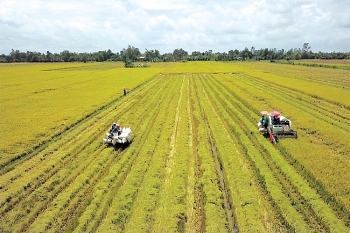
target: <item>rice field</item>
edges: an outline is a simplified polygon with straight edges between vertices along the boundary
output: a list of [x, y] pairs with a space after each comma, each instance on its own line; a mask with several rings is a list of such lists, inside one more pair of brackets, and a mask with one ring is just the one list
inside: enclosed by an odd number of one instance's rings
[[[350, 71], [320, 67], [296, 66], [263, 62], [189, 62], [185, 63], [152, 63], [149, 68], [126, 69], [119, 63], [27, 64], [0, 66], [0, 122], [2, 130], [0, 134], [0, 232], [350, 232]], [[293, 121], [293, 129], [298, 131], [298, 139], [281, 139], [278, 144], [272, 144], [257, 131], [257, 124], [261, 110], [277, 110]], [[135, 136], [133, 143], [128, 146], [107, 146], [101, 142], [112, 122], [131, 127]], [[128, 94], [123, 96], [123, 87], [128, 88]]]

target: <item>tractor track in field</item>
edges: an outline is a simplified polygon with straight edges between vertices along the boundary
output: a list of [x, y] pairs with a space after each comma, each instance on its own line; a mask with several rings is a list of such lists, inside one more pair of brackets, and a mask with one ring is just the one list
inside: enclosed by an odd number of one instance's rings
[[[226, 217], [228, 222], [228, 228], [229, 232], [233, 232], [235, 233], [239, 232], [239, 231], [235, 217], [233, 211], [234, 208], [232, 200], [229, 192], [226, 178], [222, 163], [217, 149], [215, 143], [215, 141], [212, 130], [204, 109], [202, 105], [200, 103], [199, 105], [200, 111], [206, 124], [206, 126], [208, 133], [209, 138], [209, 142], [211, 149], [211, 153], [215, 161], [216, 165], [216, 169], [219, 180], [219, 185], [221, 189], [223, 196], [223, 200], [224, 208], [226, 213]], [[205, 94], [207, 99], [209, 100], [209, 98], [202, 84], [201, 87], [203, 90]], [[198, 94], [197, 92], [196, 96], [199, 100]]]
[[204, 221], [205, 217], [204, 213], [203, 194], [202, 188], [200, 186], [199, 178], [201, 177], [200, 164], [197, 149], [198, 143], [195, 137], [198, 133], [198, 124], [194, 118], [193, 113], [194, 109], [193, 94], [190, 87], [190, 78], [188, 78], [188, 84], [189, 88], [188, 93], [188, 103], [187, 103], [189, 114], [188, 112], [188, 117], [190, 132], [190, 148], [193, 154], [193, 166], [191, 166], [193, 170], [194, 179], [193, 184], [190, 185], [190, 188], [193, 188], [193, 206], [191, 210], [190, 209], [191, 213], [188, 220], [188, 224], [193, 227], [196, 227], [193, 229], [186, 228], [190, 232], [204, 232]]
[[[31, 152], [26, 152], [18, 155], [12, 159], [8, 162], [0, 165], [0, 176], [12, 170], [16, 166], [22, 163], [28, 159], [38, 154], [47, 148], [51, 144], [62, 139], [66, 135], [80, 126], [89, 120], [95, 117], [100, 113], [108, 109], [126, 97], [121, 96], [104, 105], [87, 115], [83, 118], [79, 120], [64, 130], [52, 136], [51, 140], [41, 142], [41, 143], [33, 147]], [[150, 83], [155, 82], [156, 76], [151, 79], [135, 87], [132, 91], [133, 92], [143, 88], [145, 86]], [[144, 96], [148, 94], [147, 91], [143, 91]], [[111, 109], [111, 112], [115, 110], [116, 109]]]
[[[167, 178], [171, 172], [171, 171], [173, 164], [173, 159], [174, 155], [176, 152], [176, 146], [175, 148], [176, 142], [176, 138], [178, 133], [179, 115], [179, 110], [183, 94], [184, 77], [183, 77], [180, 91], [180, 95], [178, 100], [176, 110], [174, 122], [174, 128], [173, 132], [171, 136], [170, 146], [170, 150], [169, 154], [167, 158], [166, 168], [167, 174]], [[164, 181], [167, 182], [167, 179]]]
[[[255, 135], [250, 133], [247, 130], [245, 133], [248, 138], [255, 144], [274, 175], [274, 176], [282, 186], [284, 191], [283, 191], [291, 200], [295, 209], [304, 216], [304, 218], [313, 229], [317, 232], [329, 232], [330, 230], [321, 217], [317, 215], [311, 204], [308, 201], [291, 182], [284, 173], [278, 165], [272, 160], [270, 155], [263, 145], [259, 144]], [[248, 109], [250, 109], [243, 101], [228, 89], [216, 80], [210, 79], [211, 86], [216, 86], [217, 89], [226, 89], [232, 96], [229, 95], [225, 92], [221, 92], [225, 94], [225, 99], [231, 99], [233, 95], [234, 99], [235, 98]], [[250, 114], [240, 106], [234, 104], [234, 100], [230, 102], [234, 105], [235, 109], [239, 109], [245, 116], [250, 116]], [[237, 120], [237, 123], [242, 129], [250, 127]], [[226, 108], [226, 111], [229, 111], [231, 115], [235, 114], [230, 108]], [[255, 121], [250, 117], [250, 122]], [[225, 106], [223, 102], [221, 106]]]

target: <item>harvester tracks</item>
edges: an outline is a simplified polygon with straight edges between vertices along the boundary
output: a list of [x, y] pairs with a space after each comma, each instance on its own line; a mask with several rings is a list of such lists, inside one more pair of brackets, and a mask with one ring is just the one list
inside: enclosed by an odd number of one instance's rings
[[[188, 232], [204, 232], [204, 220], [205, 218], [203, 200], [203, 191], [200, 186], [199, 177], [201, 177], [200, 164], [198, 153], [198, 144], [197, 140], [198, 130], [198, 121], [193, 114], [195, 108], [193, 98], [194, 92], [191, 88], [192, 84], [193, 74], [188, 80], [189, 91], [188, 92], [188, 117], [190, 132], [190, 148], [193, 154], [193, 161], [191, 161], [190, 169], [193, 174], [189, 174], [189, 190], [191, 187], [193, 194], [193, 199], [188, 200], [193, 204], [190, 204], [190, 213], [188, 219], [188, 223], [189, 227], [186, 228]], [[193, 175], [193, 183], [191, 182], [192, 178]]]
[[[298, 190], [288, 179], [281, 168], [271, 159], [271, 155], [267, 149], [258, 141], [256, 135], [249, 132], [249, 130], [244, 130], [251, 128], [251, 125], [248, 125], [242, 121], [239, 120], [235, 122], [244, 132], [245, 135], [255, 146], [264, 159], [268, 167], [271, 169], [272, 173], [276, 179], [276, 181], [280, 183], [282, 192], [291, 199], [292, 204], [298, 213], [302, 213], [303, 217], [309, 226], [311, 226], [317, 232], [326, 232], [330, 230], [327, 227], [316, 214], [315, 212], [305, 198], [300, 194]], [[250, 114], [246, 108], [241, 105], [237, 105], [235, 101], [230, 101], [231, 104], [227, 105], [226, 103], [223, 103], [223, 99], [232, 99], [233, 97], [221, 86], [211, 78], [205, 81], [210, 82], [207, 86], [215, 87], [216, 94], [212, 96], [211, 100], [212, 99], [219, 95], [219, 89], [224, 98], [217, 98], [219, 103], [221, 103], [221, 106], [226, 106], [226, 111], [231, 115], [237, 115], [237, 111], [239, 111], [245, 116], [249, 116]], [[276, 207], [284, 224], [288, 224], [284, 217], [283, 218], [282, 210], [278, 207], [278, 203], [274, 200], [270, 193], [268, 193], [273, 206]], [[260, 169], [259, 169], [253, 159], [249, 158], [253, 163], [258, 175]], [[262, 185], [262, 188], [266, 188], [266, 183]], [[251, 122], [255, 119], [250, 118]], [[234, 113], [233, 109], [237, 110]], [[228, 125], [227, 127], [232, 127]]]
[[[322, 216], [318, 214], [318, 209], [315, 209], [315, 206], [308, 202], [308, 198], [303, 196], [300, 192], [299, 188], [296, 187], [286, 175], [279, 165], [273, 160], [274, 156], [268, 152], [268, 148], [264, 147], [262, 143], [258, 143], [256, 136], [249, 131], [245, 130], [246, 135], [254, 144], [259, 145], [258, 148], [260, 152], [263, 156], [265, 161], [268, 165], [274, 175], [280, 183], [285, 191], [284, 191], [293, 201], [293, 206], [295, 206], [296, 210], [304, 215], [304, 217], [310, 226], [317, 232], [322, 231], [330, 231], [329, 227], [326, 223]], [[226, 87], [217, 81], [212, 78], [209, 79], [211, 87], [216, 86], [218, 96], [219, 90], [224, 95], [221, 101], [224, 99], [237, 99], [237, 101], [230, 101], [234, 107], [235, 111], [234, 113], [226, 103], [222, 103], [222, 106], [227, 106], [226, 108], [232, 115], [237, 114], [237, 110], [242, 111], [242, 115], [247, 117], [250, 123], [237, 122], [237, 124], [244, 124], [240, 127], [243, 129], [248, 129], [253, 127], [255, 119], [252, 116], [251, 112], [251, 107], [245, 104], [245, 101], [241, 99], [237, 96], [230, 90]], [[285, 163], [289, 163], [287, 159]], [[284, 157], [283, 153], [280, 155]], [[213, 94], [212, 98], [215, 98]]]
[[[136, 146], [136, 142], [133, 143], [133, 148], [128, 151], [128, 155], [123, 164], [120, 166], [121, 170], [118, 170], [118, 174], [111, 177], [113, 181], [110, 188], [107, 189], [105, 195], [106, 197], [101, 205], [98, 199], [92, 201], [88, 204], [88, 208], [96, 208], [100, 209], [93, 216], [89, 216], [94, 218], [94, 221], [86, 221], [80, 226], [76, 226], [78, 230], [85, 231], [94, 231], [98, 228], [102, 221], [105, 217], [114, 198], [114, 193], [117, 193], [118, 191], [123, 185], [128, 176], [130, 171], [132, 168], [135, 161], [139, 158], [139, 154], [138, 150], [143, 147], [144, 142]], [[150, 124], [155, 118], [158, 114], [150, 114], [147, 110], [158, 103], [153, 101], [147, 101], [145, 98], [145, 105], [139, 105], [143, 107], [141, 113], [142, 117], [137, 118], [137, 121], [135, 129], [138, 129], [141, 135], [139, 137], [143, 134], [148, 135], [149, 131], [146, 129], [140, 129], [141, 123], [143, 121]], [[154, 101], [158, 96], [159, 96], [160, 92], [159, 91], [152, 97]], [[106, 178], [100, 181], [102, 184]], [[136, 110], [135, 105], [134, 108]]]
[[[154, 152], [157, 143], [151, 144], [154, 145], [150, 148], [145, 146], [148, 140], [152, 141], [156, 141], [160, 138], [160, 133], [151, 135], [151, 129], [155, 128], [155, 125], [162, 125], [166, 119], [166, 114], [161, 119], [160, 115], [162, 109], [168, 107], [161, 107], [162, 104], [168, 105], [171, 102], [160, 102], [155, 100], [161, 99], [170, 94], [169, 92], [163, 92], [162, 89], [157, 89], [157, 95], [155, 96], [153, 101], [149, 101], [154, 106], [150, 107], [146, 107], [145, 109], [156, 109], [143, 119], [143, 128], [137, 132], [146, 139], [140, 141], [140, 143], [135, 150], [135, 154], [133, 160], [129, 169], [119, 188], [113, 192], [117, 196], [111, 198], [107, 206], [103, 216], [98, 219], [96, 227], [89, 229], [94, 231], [103, 225], [106, 220], [112, 218], [112, 222], [115, 228], [124, 230], [125, 226], [128, 222], [131, 215], [131, 210], [139, 194], [139, 191], [144, 180], [145, 175], [149, 170], [149, 168], [153, 161], [154, 157], [149, 158], [149, 153]], [[127, 208], [120, 206], [118, 198], [125, 198], [129, 199], [131, 196], [130, 202], [128, 202]], [[137, 171], [138, 163], [140, 168]], [[132, 185], [133, 189], [128, 186]], [[110, 208], [111, 206], [116, 208]], [[84, 227], [83, 230], [87, 230]]]
[[[236, 224], [236, 220], [232, 209], [234, 209], [233, 203], [230, 196], [230, 192], [229, 192], [226, 178], [224, 170], [219, 155], [218, 151], [215, 144], [215, 139], [214, 139], [212, 130], [204, 109], [202, 105], [200, 105], [199, 108], [204, 120], [206, 124], [207, 131], [209, 136], [209, 141], [211, 149], [211, 152], [216, 164], [216, 169], [219, 180], [219, 184], [222, 192], [223, 198], [223, 203], [225, 208], [227, 220], [228, 222], [228, 231], [231, 232], [239, 232], [238, 226]], [[201, 87], [205, 94], [207, 99], [209, 99], [206, 92], [205, 91], [203, 86], [199, 87], [198, 88], [198, 83], [196, 83], [197, 87], [196, 90]], [[199, 99], [198, 93], [196, 93], [197, 98]]]

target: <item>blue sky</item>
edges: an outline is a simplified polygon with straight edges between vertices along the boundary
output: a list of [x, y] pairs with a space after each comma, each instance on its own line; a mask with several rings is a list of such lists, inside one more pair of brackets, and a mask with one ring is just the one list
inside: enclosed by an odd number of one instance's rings
[[321, 51], [330, 52], [335, 51], [350, 52], [350, 0], [259, 0], [223, 1], [213, 0], [209, 1], [189, 0], [130, 0], [126, 1], [110, 0], [58, 0], [2, 0], [0, 6], [0, 54], [9, 54], [12, 49], [23, 51], [52, 52], [60, 52], [66, 49], [72, 52], [92, 52], [111, 49], [115, 53], [130, 45], [139, 48], [141, 52], [157, 48], [161, 54], [173, 51], [178, 48], [182, 48], [190, 53], [194, 51], [201, 51], [226, 52], [232, 49], [257, 48], [272, 48], [288, 50], [292, 48], [301, 48], [304, 42], [308, 42], [313, 52]]

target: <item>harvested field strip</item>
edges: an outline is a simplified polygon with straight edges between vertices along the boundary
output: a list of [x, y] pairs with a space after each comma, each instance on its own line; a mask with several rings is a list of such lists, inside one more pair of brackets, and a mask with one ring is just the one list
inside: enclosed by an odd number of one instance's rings
[[[78, 144], [77, 142], [79, 139], [77, 135], [72, 141], [59, 149], [56, 147], [49, 147], [53, 151], [44, 151], [38, 154], [29, 161], [22, 165], [26, 168], [27, 175], [21, 174], [21, 170], [15, 169], [1, 177], [1, 185], [3, 189], [0, 201], [2, 207], [5, 202], [5, 198], [7, 200], [11, 197], [7, 203], [11, 203], [12, 208], [16, 202], [22, 200], [24, 196], [29, 194], [37, 189], [60, 170], [76, 159], [80, 152], [86, 148], [88, 144]], [[87, 139], [86, 143], [92, 142], [96, 139], [92, 137]], [[13, 187], [11, 181], [16, 181], [17, 186]], [[92, 134], [85, 130], [86, 136], [92, 136]], [[5, 212], [9, 211], [11, 209], [7, 209]], [[74, 142], [74, 145], [69, 144]]]
[[[120, 188], [110, 205], [111, 207], [107, 213], [98, 230], [102, 232], [113, 230], [116, 231], [125, 231], [125, 224], [127, 223], [132, 212], [135, 200], [138, 196], [143, 182], [145, 175], [148, 171], [153, 172], [149, 169], [154, 157], [155, 147], [158, 143], [152, 143], [159, 141], [161, 130], [155, 131], [149, 129], [159, 129], [159, 126], [164, 125], [167, 118], [171, 112], [165, 111], [164, 110], [169, 108], [172, 103], [171, 99], [174, 98], [171, 92], [166, 92], [162, 91], [162, 95], [157, 99], [162, 99], [162, 101], [156, 101], [159, 106], [155, 108], [150, 108], [152, 114], [156, 113], [153, 121], [148, 124], [145, 124], [145, 139], [141, 141], [146, 144], [138, 150], [137, 154], [140, 154], [140, 158], [134, 163], [132, 168], [125, 181]], [[169, 88], [175, 87], [173, 82], [169, 84]], [[162, 163], [157, 165], [162, 167]], [[148, 144], [147, 142], [153, 142]]]
[[[76, 178], [86, 167], [89, 163], [87, 160], [87, 164], [79, 164], [78, 160], [83, 158], [83, 152], [86, 148], [82, 148], [82, 149], [73, 153], [78, 155], [71, 160], [61, 169], [54, 173], [49, 175], [49, 179], [41, 181], [40, 187], [36, 187], [35, 191], [29, 195], [25, 197], [21, 197], [20, 203], [16, 207], [20, 209], [24, 206], [27, 206], [27, 212], [28, 216], [26, 218], [33, 220], [33, 217], [29, 216], [36, 216], [38, 213], [43, 211], [43, 208], [46, 208], [48, 203], [56, 196], [58, 192], [64, 191]], [[42, 205], [36, 205], [37, 208], [29, 208], [37, 201], [43, 202]], [[14, 209], [7, 213], [9, 214], [9, 219], [15, 219], [11, 217], [11, 213], [19, 213]], [[76, 171], [73, 175], [70, 171]], [[47, 177], [48, 175], [44, 173], [43, 176]], [[91, 148], [87, 148], [88, 150]]]
[[[155, 148], [153, 152], [150, 156], [152, 156], [152, 161], [149, 168], [146, 173], [143, 181], [133, 205], [133, 210], [129, 220], [125, 226], [125, 232], [140, 231], [147, 231], [153, 227], [155, 220], [155, 212], [157, 205], [157, 201], [160, 197], [159, 194], [165, 177], [166, 171], [164, 168], [167, 162], [167, 154], [170, 150], [170, 144], [165, 146], [160, 142], [169, 142], [170, 135], [168, 130], [161, 130], [166, 129], [173, 130], [172, 127], [174, 123], [175, 116], [173, 116], [174, 112], [172, 111], [171, 116], [162, 116], [166, 117], [166, 121], [162, 124], [157, 125], [154, 129], [155, 132], [159, 132], [160, 136], [156, 143], [158, 144]], [[192, 230], [199, 226], [193, 226]]]
[[[236, 223], [235, 216], [233, 215], [232, 208], [234, 208], [229, 192], [228, 188], [227, 179], [225, 173], [223, 169], [221, 160], [219, 156], [219, 153], [214, 136], [212, 127], [207, 116], [203, 107], [202, 105], [201, 107], [201, 111], [206, 124], [205, 127], [206, 127], [209, 138], [209, 142], [211, 149], [212, 156], [214, 159], [218, 176], [220, 188], [221, 192], [222, 190], [223, 199], [223, 203], [226, 214], [227, 222], [228, 220], [228, 225], [227, 227], [229, 232], [236, 232], [238, 231]], [[203, 95], [204, 93], [203, 99], [208, 97], [207, 93], [206, 93], [203, 88]], [[200, 88], [202, 87], [196, 86]]]
[[[282, 113], [287, 112], [296, 119], [293, 124], [297, 126], [298, 132], [300, 135], [297, 145], [291, 140], [280, 141], [292, 150], [289, 154], [291, 154], [293, 158], [289, 160], [298, 162], [291, 162], [299, 170], [300, 174], [304, 174], [306, 180], [307, 178], [310, 184], [316, 184], [319, 193], [323, 193], [326, 188], [333, 198], [328, 198], [329, 195], [321, 195], [332, 206], [339, 206], [336, 199], [340, 200], [349, 209], [350, 206], [349, 197], [343, 190], [350, 186], [349, 179], [343, 179], [340, 177], [346, 177], [349, 172], [347, 167], [348, 161], [347, 157], [350, 150], [347, 140], [348, 133], [340, 131], [331, 125], [324, 126], [324, 121], [313, 117], [313, 113], [303, 113], [298, 106], [286, 105], [286, 101], [290, 100], [277, 98], [264, 93], [269, 93], [267, 89], [261, 91], [256, 91], [255, 85], [253, 89], [248, 85], [242, 85], [240, 81], [231, 82], [227, 85], [238, 94], [241, 96], [239, 100], [246, 103], [252, 111], [259, 112], [264, 104], [259, 101], [253, 101], [262, 98], [266, 101], [273, 104], [274, 107], [267, 107], [273, 109], [282, 109]], [[232, 80], [219, 76], [215, 76], [221, 80]], [[336, 207], [339, 213], [343, 212], [340, 207]], [[306, 169], [311, 172], [302, 172]], [[253, 112], [252, 117], [257, 116]], [[319, 185], [320, 181], [324, 185]], [[299, 119], [305, 119], [301, 122]], [[314, 179], [318, 176], [318, 180]], [[317, 162], [314, 161], [317, 157]]]
[[[60, 173], [66, 174], [70, 170], [78, 171], [72, 178], [60, 180], [56, 180], [57, 186], [58, 188], [60, 184], [67, 186], [62, 189], [58, 189], [53, 196], [54, 199], [48, 198], [48, 204], [42, 204], [42, 209], [39, 209], [35, 214], [38, 218], [33, 218], [31, 222], [26, 223], [30, 225], [29, 230], [35, 232], [40, 232], [54, 230], [58, 229], [63, 231], [65, 229], [69, 231], [72, 229], [76, 216], [75, 214], [79, 215], [79, 211], [91, 200], [92, 192], [91, 186], [92, 188], [105, 174], [116, 160], [118, 160], [120, 155], [115, 155], [112, 153], [101, 153], [101, 150], [97, 150], [92, 153], [85, 151], [79, 154], [94, 158], [90, 163], [86, 163], [81, 169], [79, 165], [71, 164], [66, 168], [61, 170]], [[49, 189], [46, 187], [41, 187], [37, 192], [42, 195]], [[29, 198], [29, 203], [36, 198]], [[28, 228], [28, 226], [22, 226], [23, 230]]]
[[[314, 213], [317, 213], [317, 217], [316, 219], [319, 223], [322, 219], [322, 225], [329, 227], [331, 231], [345, 230], [343, 222], [340, 222], [328, 206], [324, 203], [320, 201], [320, 197], [314, 190], [310, 189], [308, 184], [304, 181], [302, 177], [293, 170], [285, 159], [284, 160], [283, 154], [276, 153], [274, 150], [269, 149], [267, 147], [263, 149], [268, 151], [276, 166], [278, 166], [281, 171], [279, 175], [284, 175], [287, 179], [284, 180], [288, 181], [289, 179], [290, 185], [294, 185], [294, 189], [298, 189], [300, 194], [299, 196], [302, 196], [304, 200], [309, 200], [308, 208], [312, 207]], [[243, 110], [246, 109], [242, 116], [238, 118], [246, 122], [246, 129], [253, 128], [255, 118], [249, 113], [251, 106], [245, 106], [242, 100], [238, 99], [237, 104], [239, 109]], [[245, 119], [249, 119], [251, 121], [246, 121]], [[264, 145], [262, 141], [260, 145]], [[260, 137], [256, 139], [261, 140]], [[273, 168], [272, 164], [269, 166]], [[221, 88], [225, 88], [223, 85]], [[336, 222], [336, 224], [332, 223]]]
[[[242, 150], [240, 160], [245, 159], [251, 173], [245, 183], [251, 187], [257, 185], [254, 189], [258, 189], [254, 192], [246, 192], [249, 193], [260, 193], [261, 197], [259, 199], [269, 193], [270, 192], [272, 204], [266, 203], [262, 204], [260, 200], [254, 200], [253, 196], [248, 200], [244, 201], [244, 198], [235, 202], [237, 207], [236, 212], [239, 224], [245, 221], [242, 218], [250, 216], [246, 221], [259, 222], [264, 226], [258, 231], [276, 231], [282, 224], [284, 225], [289, 224], [289, 229], [294, 229], [297, 231], [303, 231], [308, 230], [306, 223], [303, 223], [303, 219], [291, 206], [287, 205], [289, 199], [283, 195], [279, 183], [275, 181], [268, 167], [259, 155], [259, 151], [256, 150], [255, 147], [249, 146], [246, 143], [236, 147]], [[234, 119], [240, 119], [241, 115], [239, 112], [239, 108], [234, 108], [234, 114], [232, 112], [228, 113], [226, 108], [230, 107], [229, 103], [221, 103], [217, 101], [224, 100], [225, 98], [216, 99], [220, 96], [219, 93], [214, 93], [213, 86], [209, 85], [210, 86], [205, 86], [208, 90], [212, 89], [208, 98], [212, 101], [212, 105], [217, 108], [211, 112], [215, 112], [220, 116], [217, 118], [226, 119], [220, 124], [215, 124], [225, 126], [225, 122], [227, 132], [235, 132], [229, 136], [231, 140], [238, 140], [243, 142], [250, 141], [245, 134], [246, 130], [244, 125], [237, 129], [237, 125], [241, 125], [241, 123], [230, 120], [230, 116], [234, 115], [233, 120]], [[226, 173], [232, 172], [235, 168], [227, 165], [230, 163], [225, 163], [226, 158], [222, 158], [224, 162], [223, 166], [224, 166]], [[270, 221], [275, 218], [271, 216], [263, 216], [266, 214], [271, 215], [275, 211], [279, 215], [280, 223]], [[240, 225], [239, 229], [244, 231], [252, 229], [252, 227], [258, 225], [256, 223], [245, 226]], [[261, 182], [266, 182], [267, 189], [267, 193], [264, 190], [258, 191], [261, 187]], [[275, 206], [275, 210], [270, 210], [266, 207], [269, 206]], [[254, 209], [258, 211], [254, 216], [252, 210]], [[259, 175], [265, 178], [262, 180], [258, 180]], [[234, 193], [238, 187], [238, 185], [231, 185], [235, 188]], [[244, 210], [248, 212], [242, 217], [242, 213]], [[264, 210], [268, 213], [261, 212], [258, 210]], [[203, 78], [202, 82], [209, 78]], [[297, 223], [299, 225], [293, 225], [293, 222]], [[242, 173], [240, 168], [237, 172]], [[238, 174], [234, 174], [233, 175], [238, 176]], [[223, 146], [218, 148], [224, 148]], [[225, 156], [229, 154], [228, 152]]]
[[[92, 201], [87, 206], [85, 211], [82, 216], [79, 217], [79, 225], [74, 229], [78, 232], [85, 231], [95, 231], [107, 214], [108, 209], [111, 205], [116, 192], [120, 189], [134, 165], [134, 163], [139, 157], [139, 150], [144, 146], [145, 140], [141, 140], [142, 134], [139, 136], [139, 142], [136, 141], [132, 144], [134, 148], [128, 150], [123, 159], [123, 163], [119, 162], [113, 165], [109, 171], [108, 175], [102, 179], [94, 189], [95, 194]], [[154, 95], [150, 96], [151, 99], [145, 99], [145, 105], [139, 105], [140, 109], [140, 116], [135, 116], [134, 123], [139, 126], [139, 130], [146, 138], [149, 133], [149, 125], [152, 125], [157, 115], [157, 111], [151, 114], [149, 113], [148, 109], [157, 109], [157, 105], [159, 105], [156, 100], [161, 92], [159, 89]], [[141, 124], [142, 121], [146, 124]], [[94, 221], [90, 220], [94, 219]]]
[[203, 224], [204, 220], [203, 205], [203, 196], [202, 191], [200, 187], [199, 181], [199, 177], [201, 176], [199, 160], [197, 145], [198, 146], [197, 138], [198, 132], [197, 126], [198, 127], [197, 123], [193, 115], [194, 110], [195, 112], [194, 104], [192, 100], [193, 90], [191, 89], [193, 76], [192, 75], [187, 78], [188, 86], [189, 90], [187, 96], [187, 110], [189, 133], [189, 154], [194, 156], [189, 156], [188, 176], [187, 201], [187, 220], [185, 228], [187, 232], [193, 233], [198, 232], [203, 232], [204, 230]]
[[223, 199], [223, 192], [221, 189], [216, 163], [211, 151], [210, 140], [208, 129], [207, 119], [203, 117], [205, 113], [201, 105], [201, 99], [199, 98], [196, 81], [199, 77], [197, 75], [193, 75], [190, 79], [191, 86], [190, 87], [191, 96], [190, 100], [194, 125], [193, 138], [194, 139], [193, 148], [195, 150], [198, 157], [198, 172], [199, 176], [197, 178], [199, 192], [201, 197], [203, 198], [199, 204], [199, 207], [203, 208], [203, 226], [202, 227], [203, 231], [212, 232], [220, 232], [228, 230], [228, 221], [226, 216], [226, 212], [223, 206], [225, 206]]
[[187, 218], [186, 213], [186, 198], [188, 165], [189, 151], [188, 141], [189, 137], [188, 124], [187, 122], [188, 118], [186, 109], [187, 105], [187, 102], [185, 97], [188, 91], [188, 82], [185, 82], [184, 74], [177, 77], [173, 77], [177, 82], [178, 84], [175, 88], [176, 98], [175, 96], [171, 109], [175, 109], [175, 115], [170, 117], [174, 120], [170, 123], [172, 127], [169, 145], [170, 150], [167, 156], [165, 167], [164, 185], [160, 186], [160, 195], [158, 200], [154, 224], [152, 229], [157, 232], [173, 232], [177, 231], [182, 232], [185, 230], [185, 223]]
[[[300, 208], [296, 208], [298, 204], [306, 202], [304, 198], [299, 194], [297, 189], [288, 181], [281, 170], [271, 159], [271, 147], [264, 147], [260, 140], [248, 130], [250, 126], [246, 123], [244, 119], [249, 113], [244, 106], [239, 105], [240, 102], [234, 99], [230, 93], [226, 91], [214, 81], [207, 85], [214, 88], [217, 96], [223, 96], [219, 100], [223, 106], [227, 106], [226, 109], [228, 115], [236, 115], [238, 119], [243, 119], [236, 122], [237, 126], [239, 124], [241, 129], [234, 129], [240, 133], [241, 141], [249, 139], [254, 146], [256, 147], [249, 149], [249, 155], [254, 163], [257, 167], [257, 171], [264, 177], [265, 187], [270, 193], [274, 201], [273, 205], [277, 207], [279, 213], [284, 215], [285, 218], [291, 226], [295, 228], [297, 232], [300, 231], [311, 230], [306, 227], [308, 225], [316, 231], [316, 232], [325, 231], [323, 224], [321, 222], [317, 222], [315, 213], [311, 210], [306, 211]], [[292, 199], [291, 204], [288, 205], [284, 204], [289, 202], [288, 199]], [[302, 225], [300, 224], [303, 220], [305, 218], [306, 224]], [[305, 212], [303, 216], [297, 217], [301, 212]], [[262, 155], [262, 157], [258, 156], [253, 156], [253, 153]], [[247, 139], [242, 138], [243, 134], [246, 135]], [[293, 226], [296, 222], [300, 225]]]
[[[199, 81], [203, 78], [199, 78], [195, 80], [196, 84], [196, 88], [202, 109], [202, 118], [209, 122], [209, 126], [212, 131], [213, 141], [217, 151], [217, 155], [220, 161], [221, 167], [218, 172], [222, 172], [225, 177], [227, 183], [226, 188], [229, 194], [227, 198], [231, 207], [234, 208], [235, 219], [237, 219], [237, 228], [241, 231], [248, 229], [260, 231], [264, 231], [265, 227], [263, 221], [264, 211], [259, 212], [258, 208], [260, 196], [258, 191], [258, 187], [254, 184], [254, 176], [248, 164], [242, 157], [238, 147], [229, 135], [228, 131], [222, 127], [224, 119], [222, 119], [216, 114], [210, 101], [207, 92]], [[208, 128], [208, 123], [201, 127]]]

